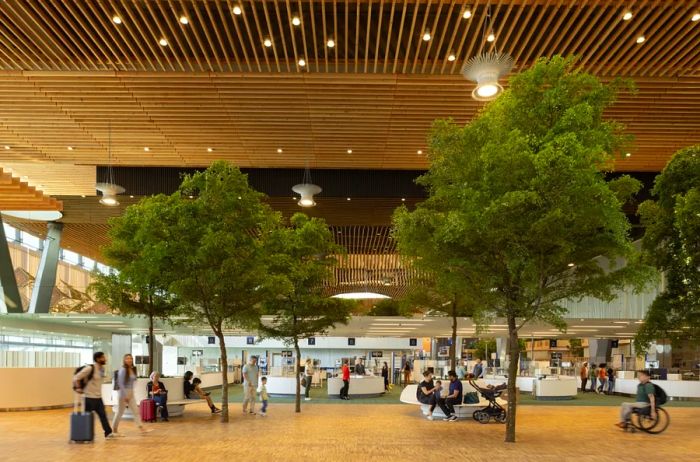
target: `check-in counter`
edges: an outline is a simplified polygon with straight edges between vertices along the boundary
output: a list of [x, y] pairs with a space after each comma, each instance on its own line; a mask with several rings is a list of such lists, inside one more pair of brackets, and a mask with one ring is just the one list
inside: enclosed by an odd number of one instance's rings
[[[267, 382], [266, 386], [268, 394], [273, 395], [296, 395], [296, 382], [302, 379], [291, 376], [267, 376]], [[305, 394], [305, 387], [300, 384], [300, 390], [301, 394]]]
[[551, 376], [553, 377], [539, 378], [534, 380], [534, 394], [537, 400], [558, 400], [573, 399], [577, 394], [577, 381], [575, 377], [567, 376]]
[[[374, 397], [379, 396], [385, 392], [384, 385], [384, 380], [382, 377], [372, 376], [350, 376], [349, 387], [348, 393], [349, 397]], [[339, 377], [333, 377], [328, 379], [328, 396], [339, 396], [341, 388], [343, 387], [343, 380]]]

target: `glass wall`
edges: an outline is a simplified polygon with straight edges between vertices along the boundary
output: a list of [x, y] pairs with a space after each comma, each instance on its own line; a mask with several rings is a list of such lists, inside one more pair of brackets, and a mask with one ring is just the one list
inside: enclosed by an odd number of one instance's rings
[[7, 368], [17, 367], [26, 368], [40, 367], [45, 368], [76, 367], [82, 364], [92, 363], [93, 341], [92, 337], [62, 334], [54, 334], [43, 332], [30, 332], [3, 328], [0, 332], [0, 367]]

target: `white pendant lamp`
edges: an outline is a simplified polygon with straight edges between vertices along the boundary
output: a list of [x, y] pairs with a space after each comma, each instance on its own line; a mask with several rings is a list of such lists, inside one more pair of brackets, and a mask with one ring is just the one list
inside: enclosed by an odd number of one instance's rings
[[[476, 82], [478, 84], [472, 92], [472, 97], [478, 101], [486, 101], [494, 99], [503, 92], [503, 87], [499, 84], [499, 79], [509, 73], [513, 66], [513, 58], [505, 52], [498, 52], [495, 48], [491, 51], [483, 52], [469, 59], [462, 69], [462, 74], [468, 79]], [[487, 11], [487, 19], [484, 23], [484, 27], [482, 37], [482, 43], [494, 43], [493, 28], [489, 7]]]
[[312, 207], [316, 205], [313, 196], [321, 192], [322, 188], [312, 183], [311, 178], [310, 171], [307, 165], [305, 169], [302, 183], [296, 185], [291, 188], [296, 193], [300, 195], [300, 199], [297, 204], [304, 207]]
[[114, 181], [114, 176], [112, 167], [111, 144], [111, 122], [108, 129], [108, 159], [107, 178], [107, 182], [96, 183], [96, 190], [100, 191], [102, 195], [99, 202], [104, 205], [111, 206], [115, 206], [120, 205], [117, 196], [125, 192], [125, 188], [116, 184]]

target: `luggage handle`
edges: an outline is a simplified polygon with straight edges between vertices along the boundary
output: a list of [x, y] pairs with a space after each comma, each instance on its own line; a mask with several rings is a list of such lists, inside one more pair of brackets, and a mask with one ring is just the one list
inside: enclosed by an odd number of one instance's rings
[[85, 394], [84, 392], [82, 393], [75, 393], [75, 397], [74, 401], [73, 412], [77, 414], [80, 413], [85, 413], [86, 405], [85, 406], [86, 400]]

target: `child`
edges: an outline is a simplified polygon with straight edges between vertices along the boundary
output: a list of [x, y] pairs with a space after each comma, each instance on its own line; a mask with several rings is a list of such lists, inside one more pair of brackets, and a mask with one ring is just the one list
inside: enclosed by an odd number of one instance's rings
[[442, 382], [439, 380], [438, 379], [435, 383], [435, 388], [434, 393], [437, 399], [438, 397], [438, 400], [441, 396], [442, 388]]
[[268, 395], [266, 387], [267, 379], [266, 377], [261, 377], [261, 384], [257, 390], [260, 396], [262, 403], [261, 413], [261, 417], [266, 417], [266, 411], [268, 404]]

